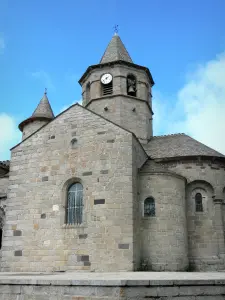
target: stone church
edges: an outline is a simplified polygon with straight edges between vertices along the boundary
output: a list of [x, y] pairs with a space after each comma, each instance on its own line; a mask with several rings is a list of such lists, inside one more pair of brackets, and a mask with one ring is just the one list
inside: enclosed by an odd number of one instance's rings
[[18, 124], [23, 135], [22, 141], [11, 149], [11, 160], [0, 162], [1, 271], [6, 271], [79, 271], [101, 272], [120, 271], [161, 271], [220, 270], [225, 268], [225, 156], [183, 133], [161, 136], [154, 136], [152, 127], [153, 117], [152, 96], [153, 78], [148, 68], [134, 63], [119, 36], [114, 34], [99, 63], [88, 67], [78, 82], [82, 88], [83, 105], [76, 104], [54, 117], [46, 92], [31, 117]]

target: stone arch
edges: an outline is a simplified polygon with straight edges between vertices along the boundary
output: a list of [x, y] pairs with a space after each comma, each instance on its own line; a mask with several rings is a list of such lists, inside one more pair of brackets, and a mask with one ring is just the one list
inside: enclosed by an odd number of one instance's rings
[[186, 197], [187, 201], [186, 204], [187, 212], [190, 216], [190, 214], [195, 215], [195, 200], [196, 194], [200, 193], [202, 196], [203, 208], [203, 212], [207, 212], [211, 207], [213, 203], [212, 198], [214, 194], [214, 189], [212, 185], [208, 182], [203, 180], [196, 180], [189, 183], [188, 182], [187, 189], [187, 193]]
[[61, 216], [60, 221], [61, 225], [62, 225], [66, 224], [67, 220], [66, 212], [67, 204], [67, 200], [68, 190], [73, 184], [78, 183], [82, 185], [84, 192], [84, 186], [82, 180], [78, 177], [72, 177], [68, 179], [62, 184], [61, 191]]
[[137, 80], [135, 75], [131, 73], [130, 72], [127, 76], [127, 93], [128, 95], [136, 97], [137, 95]]
[[[188, 240], [188, 246], [189, 258], [190, 266], [197, 270], [203, 270], [205, 265], [204, 266], [204, 261], [208, 259], [209, 257], [213, 257], [217, 255], [217, 246], [216, 248], [217, 239], [214, 224], [215, 212], [215, 208], [213, 200], [214, 190], [213, 186], [209, 182], [202, 180], [196, 180], [188, 183], [186, 193], [186, 212], [187, 218]], [[196, 210], [196, 196], [199, 192], [202, 196], [202, 203], [203, 207], [202, 211], [200, 210]]]
[[152, 196], [148, 196], [150, 197], [145, 198], [143, 202], [143, 217], [155, 217], [156, 213], [155, 215], [155, 200]]

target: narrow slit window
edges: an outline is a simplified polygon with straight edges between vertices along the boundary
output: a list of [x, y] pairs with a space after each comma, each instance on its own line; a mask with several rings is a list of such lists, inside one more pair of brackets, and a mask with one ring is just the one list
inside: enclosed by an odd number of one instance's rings
[[81, 224], [83, 220], [82, 221], [83, 215], [83, 186], [79, 183], [74, 183], [68, 188], [67, 197], [66, 217], [66, 223], [69, 224]]
[[144, 217], [150, 217], [155, 216], [155, 200], [151, 197], [146, 199], [145, 198], [144, 205]]
[[195, 204], [196, 212], [203, 212], [203, 206], [202, 199], [202, 195], [201, 193], [197, 193], [195, 196]]
[[91, 85], [90, 87], [90, 82], [88, 82], [86, 86], [86, 102], [87, 104], [90, 100], [90, 91]]

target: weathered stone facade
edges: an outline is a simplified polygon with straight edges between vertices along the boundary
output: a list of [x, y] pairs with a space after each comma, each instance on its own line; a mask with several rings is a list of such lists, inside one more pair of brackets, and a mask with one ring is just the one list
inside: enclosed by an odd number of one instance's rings
[[[159, 271], [212, 270], [224, 269], [225, 244], [224, 240], [225, 222], [225, 156], [184, 134], [154, 137], [152, 131], [152, 113], [151, 90], [154, 83], [150, 72], [147, 68], [133, 63], [119, 37], [115, 34], [99, 64], [89, 67], [79, 81], [82, 86], [83, 106], [76, 104], [54, 118], [46, 93], [32, 116], [21, 123], [20, 128], [23, 133], [23, 141], [12, 149], [11, 156], [9, 178], [5, 170], [0, 180], [0, 190], [7, 205], [2, 248], [1, 271], [88, 271], [97, 272], [150, 270]], [[69, 188], [74, 183], [80, 183], [82, 187], [82, 224], [68, 223]], [[113, 79], [107, 85], [101, 81], [104, 74]], [[73, 211], [75, 215], [78, 205], [74, 202]], [[196, 195], [200, 196], [200, 203], [196, 199]]]

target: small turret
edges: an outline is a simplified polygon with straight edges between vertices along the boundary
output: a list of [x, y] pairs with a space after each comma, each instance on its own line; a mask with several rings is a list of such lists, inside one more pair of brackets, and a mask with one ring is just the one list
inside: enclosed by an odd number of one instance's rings
[[46, 124], [54, 118], [54, 115], [50, 104], [47, 96], [47, 92], [45, 88], [45, 92], [37, 107], [31, 117], [30, 117], [19, 124], [19, 129], [22, 131], [23, 135], [22, 139], [24, 139], [28, 137], [33, 133]]

